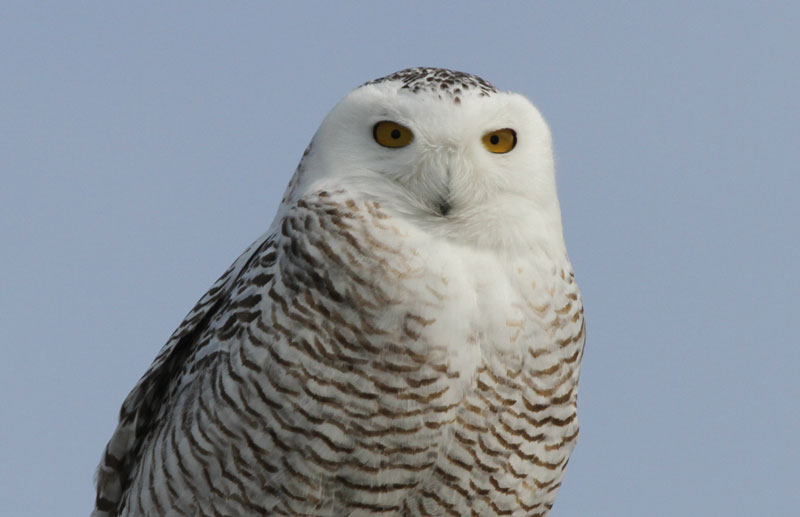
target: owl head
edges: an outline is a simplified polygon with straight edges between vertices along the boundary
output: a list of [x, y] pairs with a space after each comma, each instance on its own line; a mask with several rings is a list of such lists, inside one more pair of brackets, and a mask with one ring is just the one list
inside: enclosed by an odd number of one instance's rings
[[525, 97], [517, 93], [501, 91], [477, 76], [440, 68], [410, 68], [370, 82], [355, 89], [337, 104], [321, 124], [303, 161], [292, 197], [298, 197], [316, 190], [344, 188], [378, 201], [388, 210], [406, 217], [428, 230], [465, 244], [481, 246], [508, 246], [529, 240], [561, 240], [561, 218], [556, 192], [551, 134], [543, 117]]

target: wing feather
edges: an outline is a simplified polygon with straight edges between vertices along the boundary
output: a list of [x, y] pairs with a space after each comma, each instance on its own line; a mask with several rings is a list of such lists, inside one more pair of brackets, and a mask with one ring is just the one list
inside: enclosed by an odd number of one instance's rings
[[95, 507], [92, 517], [112, 517], [118, 514], [123, 497], [129, 485], [132, 471], [136, 468], [142, 447], [151, 432], [158, 417], [174, 401], [174, 392], [178, 387], [188, 359], [194, 355], [213, 318], [218, 315], [228, 302], [236, 281], [247, 271], [252, 262], [271, 241], [270, 235], [264, 235], [247, 249], [219, 278], [197, 303], [167, 341], [151, 365], [126, 398], [121, 408], [118, 425], [107, 445], [97, 471], [97, 491]]

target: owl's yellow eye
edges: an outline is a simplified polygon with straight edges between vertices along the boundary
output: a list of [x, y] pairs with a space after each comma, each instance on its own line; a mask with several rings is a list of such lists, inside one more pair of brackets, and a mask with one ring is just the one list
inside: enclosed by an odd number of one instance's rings
[[373, 136], [376, 142], [385, 147], [394, 148], [404, 147], [410, 144], [414, 137], [412, 131], [406, 127], [391, 121], [380, 121], [373, 128]]
[[487, 133], [482, 137], [482, 142], [486, 149], [493, 153], [502, 154], [509, 152], [514, 148], [517, 142], [516, 132], [513, 129], [505, 128]]

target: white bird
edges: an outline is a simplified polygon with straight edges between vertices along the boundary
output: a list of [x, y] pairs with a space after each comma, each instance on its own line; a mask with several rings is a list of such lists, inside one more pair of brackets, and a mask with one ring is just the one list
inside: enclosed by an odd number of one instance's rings
[[303, 156], [269, 230], [238, 258], [186, 317], [122, 405], [119, 423], [107, 446], [97, 474], [97, 498], [93, 516], [240, 515], [388, 516], [471, 515], [545, 516], [549, 513], [577, 438], [577, 385], [585, 337], [582, 301], [564, 245], [550, 131], [537, 109], [520, 94], [500, 91], [480, 77], [444, 69], [414, 67], [362, 85], [340, 101], [322, 123]]

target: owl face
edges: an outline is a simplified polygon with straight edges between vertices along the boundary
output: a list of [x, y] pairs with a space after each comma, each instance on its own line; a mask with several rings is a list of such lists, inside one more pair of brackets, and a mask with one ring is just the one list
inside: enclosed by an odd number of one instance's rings
[[[444, 226], [451, 234], [458, 225], [471, 227], [473, 231], [491, 231], [487, 227], [509, 219], [518, 222], [526, 217], [561, 224], [555, 188], [551, 136], [546, 123], [536, 108], [524, 96], [509, 92], [501, 92], [477, 77], [441, 69], [410, 69], [359, 87], [344, 98], [326, 118], [314, 138], [308, 161], [309, 189], [321, 184], [343, 185], [376, 199], [395, 210], [433, 226]], [[416, 73], [411, 80], [397, 74]]]

